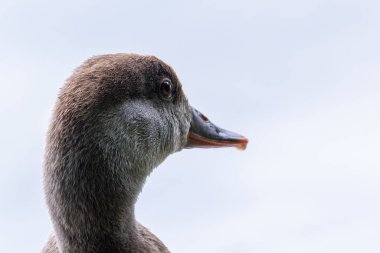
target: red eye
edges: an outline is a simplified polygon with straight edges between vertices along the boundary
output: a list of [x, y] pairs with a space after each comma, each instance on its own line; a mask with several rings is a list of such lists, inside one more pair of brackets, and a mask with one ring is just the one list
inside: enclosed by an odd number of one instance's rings
[[167, 98], [171, 97], [172, 93], [172, 83], [168, 80], [164, 80], [161, 84], [160, 88], [160, 92], [162, 96]]

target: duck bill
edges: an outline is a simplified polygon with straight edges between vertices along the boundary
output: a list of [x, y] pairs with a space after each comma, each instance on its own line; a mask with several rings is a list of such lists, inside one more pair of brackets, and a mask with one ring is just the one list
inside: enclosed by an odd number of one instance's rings
[[204, 115], [195, 109], [191, 107], [192, 119], [187, 141], [186, 148], [208, 148], [231, 147], [235, 147], [241, 150], [245, 150], [248, 143], [248, 139], [241, 135], [221, 128], [210, 122], [208, 118]]

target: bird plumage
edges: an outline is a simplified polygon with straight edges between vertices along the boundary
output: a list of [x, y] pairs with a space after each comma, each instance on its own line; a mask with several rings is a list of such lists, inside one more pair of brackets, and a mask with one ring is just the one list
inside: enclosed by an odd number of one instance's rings
[[[44, 190], [54, 228], [53, 232], [44, 248], [42, 253], [98, 253], [103, 252], [165, 253], [169, 252], [165, 245], [147, 229], [135, 221], [134, 206], [148, 174], [169, 155], [182, 149], [187, 146], [193, 111], [182, 90], [182, 86], [173, 69], [156, 57], [130, 54], [116, 54], [92, 57], [81, 65], [66, 82], [58, 95], [47, 136], [44, 167]], [[202, 126], [194, 136], [216, 130], [212, 137], [217, 140], [221, 129], [217, 128], [205, 118]], [[238, 143], [235, 134], [231, 140], [226, 140], [229, 134], [220, 135], [220, 146], [227, 146], [228, 142]], [[238, 137], [241, 143], [246, 143], [246, 139]], [[212, 144], [201, 142], [206, 146]]]

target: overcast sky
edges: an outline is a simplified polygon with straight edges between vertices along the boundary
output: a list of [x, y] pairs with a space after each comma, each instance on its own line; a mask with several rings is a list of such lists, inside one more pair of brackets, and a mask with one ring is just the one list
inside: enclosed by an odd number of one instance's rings
[[42, 190], [42, 165], [44, 140], [52, 107], [59, 89], [75, 67], [92, 55], [121, 52], [157, 55], [176, 70], [191, 104], [220, 126], [246, 135], [251, 141], [244, 153], [233, 149], [185, 150], [170, 157], [149, 176], [137, 205], [136, 215], [139, 221], [160, 237], [173, 252], [190, 253], [235, 253], [258, 252], [263, 253], [380, 252], [380, 2], [368, 0], [356, 1], [333, 0], [193, 1], [72, 1], [29, 1], [1, 0], [0, 5], [0, 111], [1, 115], [0, 150], [0, 252], [40, 252], [52, 228]]

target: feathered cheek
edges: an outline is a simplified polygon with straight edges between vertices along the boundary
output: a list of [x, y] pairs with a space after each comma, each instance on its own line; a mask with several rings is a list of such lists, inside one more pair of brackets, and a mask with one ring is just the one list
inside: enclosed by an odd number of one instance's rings
[[186, 121], [184, 122], [179, 127], [179, 134], [178, 139], [180, 143], [178, 143], [179, 145], [177, 152], [178, 151], [180, 150], [186, 145], [189, 131], [190, 127], [190, 121]]

